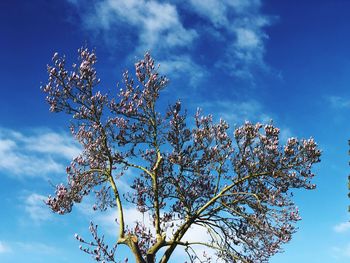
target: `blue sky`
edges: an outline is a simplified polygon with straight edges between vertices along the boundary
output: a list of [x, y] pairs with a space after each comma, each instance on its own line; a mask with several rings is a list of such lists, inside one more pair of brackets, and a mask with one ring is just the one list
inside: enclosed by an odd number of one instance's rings
[[[280, 1], [276, 0], [233, 0], [229, 1], [201, 0], [148, 1], [144, 0], [97, 0], [93, 1], [73, 0], [58, 1], [44, 0], [0, 0], [0, 114], [0, 197], [2, 202], [0, 232], [0, 261], [5, 263], [22, 262], [32, 263], [49, 262], [94, 262], [78, 250], [78, 243], [73, 237], [76, 232], [88, 237], [87, 230], [91, 217], [106, 231], [106, 238], [113, 240], [115, 227], [112, 213], [95, 214], [88, 208], [90, 200], [77, 207], [72, 214], [61, 216], [51, 214], [41, 201], [53, 191], [48, 180], [55, 184], [65, 180], [64, 168], [79, 151], [79, 146], [69, 137], [67, 117], [63, 115], [50, 114], [39, 87], [47, 80], [46, 67], [55, 51], [65, 54], [72, 63], [77, 56], [77, 49], [84, 44], [96, 48], [99, 63], [97, 67], [104, 89], [114, 89], [124, 70], [132, 67], [136, 59], [149, 50], [161, 65], [161, 70], [172, 80], [162, 99], [165, 104], [180, 98], [191, 114], [198, 107], [218, 118], [223, 117], [233, 126], [242, 124], [245, 120], [266, 122], [272, 119], [281, 130], [282, 139], [292, 136], [307, 137], [313, 136], [323, 151], [322, 162], [315, 167], [317, 188], [313, 191], [297, 191], [295, 199], [303, 219], [298, 225], [299, 229], [290, 243], [284, 246], [285, 252], [274, 256], [270, 263], [293, 262], [344, 263], [350, 261], [350, 225], [347, 211], [348, 140], [350, 136], [349, 114], [350, 110], [350, 18], [348, 14], [350, 2], [345, 0]], [[133, 219], [135, 211], [130, 209], [128, 216]]]

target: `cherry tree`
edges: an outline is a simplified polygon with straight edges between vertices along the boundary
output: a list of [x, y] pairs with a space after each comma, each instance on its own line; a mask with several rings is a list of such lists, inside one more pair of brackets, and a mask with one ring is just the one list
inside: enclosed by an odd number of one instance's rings
[[[76, 238], [82, 243], [81, 249], [93, 256], [96, 261], [107, 262], [118, 262], [118, 250], [120, 246], [128, 246], [136, 263], [168, 262], [176, 248], [183, 247], [188, 254], [188, 262], [207, 262], [211, 260], [209, 254], [197, 255], [195, 247], [202, 246], [209, 250], [214, 250], [221, 262], [267, 262], [270, 257], [281, 250], [281, 245], [291, 240], [292, 234], [296, 231], [295, 222], [301, 219], [296, 206], [293, 202], [291, 188], [314, 189], [312, 165], [319, 162], [320, 152], [313, 139], [303, 139], [289, 138], [284, 146], [279, 142], [280, 132], [273, 124], [246, 123], [230, 132], [228, 123], [221, 119], [216, 123], [211, 115], [203, 115], [200, 109], [190, 119], [179, 100], [162, 111], [159, 102], [160, 93], [168, 84], [167, 78], [160, 75], [153, 59], [148, 53], [135, 64], [135, 79], [126, 71], [123, 75], [121, 88], [105, 94], [98, 90], [99, 81], [95, 68], [97, 59], [94, 51], [82, 47], [79, 51], [79, 60], [69, 71], [66, 67], [66, 59], [55, 52], [52, 65], [47, 66], [49, 79], [42, 89], [47, 95], [46, 99], [52, 112], [64, 112], [71, 117], [71, 133], [82, 146], [82, 151], [66, 169], [68, 183], [56, 185], [55, 196], [49, 196], [46, 203], [57, 214], [70, 213], [75, 203], [80, 203], [85, 196], [95, 193], [96, 199], [95, 210], [113, 209], [117, 211], [117, 223], [119, 228], [115, 246], [108, 247], [103, 236], [99, 236], [97, 225], [90, 225], [93, 241], [87, 241], [77, 234]], [[151, 224], [125, 222], [125, 206], [134, 206], [138, 211], [151, 215]], [[200, 226], [208, 233], [208, 240], [184, 241], [183, 237], [194, 226]], [[120, 181], [123, 176], [133, 176], [132, 191], [122, 195]]]

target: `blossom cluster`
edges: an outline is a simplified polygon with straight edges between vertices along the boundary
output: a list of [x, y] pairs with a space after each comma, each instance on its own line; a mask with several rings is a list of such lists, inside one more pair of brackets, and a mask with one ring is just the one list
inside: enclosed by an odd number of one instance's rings
[[[79, 248], [86, 253], [91, 255], [96, 262], [103, 262], [101, 263], [111, 262], [115, 263], [119, 262], [115, 260], [115, 253], [117, 248], [117, 244], [116, 244], [111, 248], [106, 244], [104, 240], [104, 236], [100, 237], [98, 235], [98, 226], [90, 222], [90, 224], [89, 229], [93, 237], [94, 241], [86, 242], [80, 235], [76, 234], [75, 233], [75, 238], [81, 243], [86, 245], [88, 247], [83, 247], [83, 245], [80, 245]], [[127, 263], [129, 259], [125, 259], [123, 263]]]

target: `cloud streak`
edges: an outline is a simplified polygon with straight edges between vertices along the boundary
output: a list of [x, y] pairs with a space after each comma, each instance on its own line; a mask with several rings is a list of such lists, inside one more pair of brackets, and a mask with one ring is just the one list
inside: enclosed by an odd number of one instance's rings
[[333, 228], [335, 232], [339, 233], [343, 233], [349, 231], [350, 229], [350, 222], [343, 222], [341, 223], [340, 223], [334, 226], [334, 228]]
[[2, 241], [0, 241], [0, 254], [2, 254], [7, 253], [12, 251], [10, 247], [5, 243]]
[[220, 101], [213, 101], [201, 103], [201, 105], [205, 111], [214, 112], [215, 116], [221, 118], [227, 122], [232, 125], [241, 125], [246, 121], [268, 123], [272, 118], [268, 114], [264, 113], [263, 107], [258, 101], [254, 100], [249, 100], [237, 102], [227, 101], [222, 100]]
[[10, 129], [0, 128], [0, 169], [6, 174], [10, 176], [19, 178], [28, 177], [44, 177], [50, 173], [61, 173], [64, 169], [64, 165], [61, 163], [67, 163], [67, 161], [80, 152], [79, 148], [69, 136], [62, 134], [46, 130], [36, 130], [25, 133], [21, 133]]
[[24, 204], [24, 208], [27, 213], [32, 220], [36, 223], [40, 223], [44, 221], [48, 220], [52, 218], [52, 213], [44, 203], [44, 202], [47, 198], [46, 196], [35, 193], [32, 193], [26, 197]]
[[[123, 43], [120, 49], [131, 50], [130, 57], [139, 56], [149, 49], [159, 59], [164, 62], [168, 72], [173, 73], [175, 78], [183, 75], [177, 72], [190, 72], [189, 77], [195, 75], [190, 82], [191, 86], [199, 80], [209, 76], [208, 69], [213, 65], [231, 75], [240, 78], [251, 80], [256, 70], [268, 71], [269, 67], [264, 60], [266, 42], [268, 38], [265, 28], [272, 25], [275, 18], [261, 13], [262, 2], [258, 0], [226, 0], [222, 1], [210, 0], [171, 1], [121, 0], [96, 0], [93, 5], [87, 5], [81, 0], [66, 0], [76, 8], [83, 29], [102, 37], [111, 49], [115, 48], [117, 43]], [[209, 56], [203, 58], [201, 51], [198, 47], [207, 41], [216, 43], [216, 49], [222, 50], [219, 55], [213, 57]]]
[[224, 49], [224, 56], [219, 58], [216, 62], [216, 66], [224, 69], [230, 74], [240, 78], [249, 79], [253, 79], [254, 69], [268, 70], [269, 66], [264, 62], [265, 48], [265, 43], [268, 38], [265, 27], [270, 26], [276, 18], [261, 13], [261, 6], [262, 4], [260, 0], [234, 0], [228, 1], [202, 0], [191, 0], [190, 2], [194, 10], [205, 19], [209, 20], [212, 26], [216, 31], [221, 33], [216, 34], [217, 38], [225, 39], [226, 45]]
[[[138, 32], [137, 39], [137, 48], [143, 52], [150, 49], [166, 49], [190, 45], [197, 35], [195, 30], [191, 29], [186, 29], [181, 22], [176, 6], [172, 4], [156, 1], [134, 0], [120, 0], [116, 1], [110, 0], [103, 0], [97, 2], [91, 10], [82, 17], [84, 23], [87, 29], [97, 30], [107, 34], [114, 27], [124, 23], [132, 27]], [[79, 6], [79, 0], [75, 3]]]

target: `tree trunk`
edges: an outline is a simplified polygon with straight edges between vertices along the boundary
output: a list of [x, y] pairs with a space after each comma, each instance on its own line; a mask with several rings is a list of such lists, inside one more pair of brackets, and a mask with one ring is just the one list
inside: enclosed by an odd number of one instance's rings
[[153, 254], [147, 254], [146, 262], [149, 263], [154, 263], [155, 261], [155, 255]]

